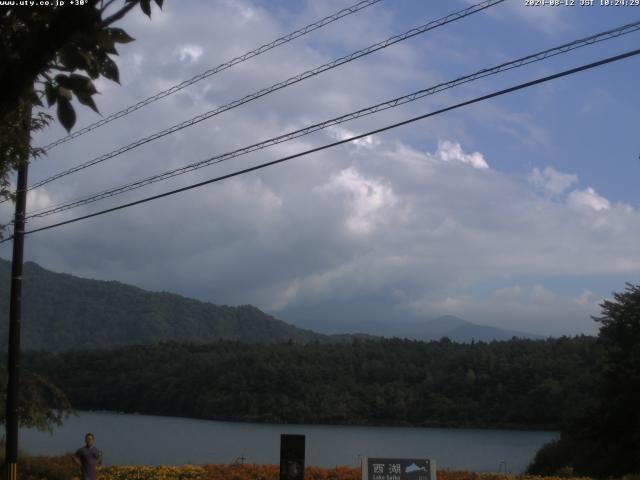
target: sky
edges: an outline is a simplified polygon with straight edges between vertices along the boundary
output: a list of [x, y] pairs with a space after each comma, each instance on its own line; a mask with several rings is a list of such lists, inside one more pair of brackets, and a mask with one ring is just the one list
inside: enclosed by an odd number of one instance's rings
[[[26, 236], [25, 258], [54, 271], [132, 284], [150, 290], [172, 292], [218, 304], [253, 304], [280, 319], [324, 332], [362, 331], [375, 324], [389, 328], [407, 321], [422, 322], [443, 315], [454, 315], [476, 323], [552, 336], [596, 333], [599, 304], [628, 283], [640, 283], [640, 139], [638, 123], [640, 57], [635, 57], [446, 113], [274, 166], [142, 205]], [[43, 208], [194, 162], [539, 51], [639, 20], [640, 7], [624, 6], [526, 6], [524, 0], [508, 0], [489, 9], [425, 33], [273, 93], [28, 193], [28, 210]], [[56, 148], [32, 163], [28, 177], [32, 183], [345, 55], [474, 4], [465, 0], [384, 0], [314, 32], [208, 78], [166, 98]], [[105, 116], [350, 5], [356, 1], [167, 0], [162, 11], [154, 7], [151, 20], [136, 10], [119, 24], [137, 41], [119, 47], [120, 84], [100, 79], [96, 104]], [[526, 81], [638, 48], [640, 33], [633, 33], [490, 77], [398, 107], [102, 201], [31, 222], [27, 227], [35, 228], [180, 187], [359, 134]], [[44, 145], [65, 135], [56, 124], [35, 137], [34, 144]], [[76, 129], [102, 118], [79, 105]], [[0, 216], [4, 223], [11, 218], [11, 205], [3, 203]], [[0, 257], [10, 258], [10, 243], [0, 245]]]

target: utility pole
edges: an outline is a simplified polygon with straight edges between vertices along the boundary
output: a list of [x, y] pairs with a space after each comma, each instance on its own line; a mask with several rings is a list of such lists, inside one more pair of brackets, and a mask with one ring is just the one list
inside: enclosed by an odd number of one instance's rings
[[17, 480], [18, 434], [19, 381], [20, 367], [20, 341], [22, 286], [24, 241], [26, 202], [30, 136], [31, 108], [25, 108], [23, 123], [25, 130], [26, 144], [18, 170], [14, 224], [10, 303], [8, 359], [8, 376], [6, 410], [6, 452], [5, 456], [6, 472], [5, 479], [10, 480]]

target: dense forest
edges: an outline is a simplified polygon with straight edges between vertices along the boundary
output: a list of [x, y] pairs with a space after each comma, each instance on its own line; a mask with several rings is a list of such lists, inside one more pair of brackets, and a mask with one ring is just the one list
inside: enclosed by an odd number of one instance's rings
[[307, 344], [251, 345], [228, 342], [200, 345], [170, 343], [154, 346], [123, 347], [114, 350], [56, 353], [31, 353], [24, 357], [25, 367], [44, 376], [62, 389], [76, 409], [95, 409], [242, 421], [275, 422], [517, 428], [558, 428], [575, 413], [593, 388], [595, 371], [601, 354], [594, 338], [582, 336], [574, 338], [459, 344], [447, 340], [423, 342], [405, 340], [355, 341], [350, 344]]

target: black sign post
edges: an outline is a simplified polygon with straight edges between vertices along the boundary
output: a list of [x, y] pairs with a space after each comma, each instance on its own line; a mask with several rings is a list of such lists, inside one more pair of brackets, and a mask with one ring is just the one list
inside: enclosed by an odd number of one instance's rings
[[305, 455], [305, 436], [301, 435], [281, 434], [280, 464], [280, 480], [304, 480]]
[[436, 480], [436, 467], [435, 460], [431, 459], [408, 459], [386, 458], [375, 458], [363, 457], [362, 462], [362, 480]]

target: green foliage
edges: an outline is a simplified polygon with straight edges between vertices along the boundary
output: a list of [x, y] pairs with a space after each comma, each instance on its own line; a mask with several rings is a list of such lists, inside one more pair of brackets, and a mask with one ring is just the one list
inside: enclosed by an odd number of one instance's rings
[[559, 428], [564, 418], [584, 401], [584, 393], [593, 389], [593, 371], [599, 359], [599, 350], [591, 336], [545, 340], [514, 340], [503, 342], [464, 344], [401, 340], [363, 341], [335, 345], [307, 344], [252, 345], [228, 342], [197, 346], [172, 343], [155, 346], [121, 348], [109, 351], [76, 351], [57, 354], [33, 352], [25, 357], [25, 364], [60, 386], [77, 409], [99, 409], [224, 420], [267, 422], [530, 428]]
[[614, 293], [614, 301], [605, 301], [601, 304], [602, 316], [594, 318], [601, 325], [597, 344], [602, 351], [602, 357], [596, 372], [596, 382], [591, 401], [564, 426], [559, 442], [545, 447], [530, 468], [530, 473], [541, 473], [558, 465], [556, 459], [561, 458], [564, 465], [571, 467], [579, 474], [599, 477], [620, 476], [640, 472], [640, 384], [640, 286], [628, 284], [624, 293]]
[[32, 116], [31, 111], [31, 106], [36, 96], [32, 91], [26, 99], [20, 100], [15, 109], [6, 116], [4, 122], [0, 122], [0, 197], [12, 198], [13, 194], [10, 190], [10, 172], [17, 169], [21, 163], [23, 158], [36, 158], [45, 153], [39, 148], [31, 147], [28, 132], [36, 132], [46, 127], [53, 118], [45, 112], [38, 112]]
[[[31, 147], [31, 133], [23, 117], [32, 115], [31, 132], [47, 125], [52, 118], [42, 110], [56, 105], [56, 117], [68, 132], [77, 122], [73, 99], [97, 112], [98, 108], [93, 97], [97, 92], [93, 81], [101, 76], [119, 83], [118, 67], [111, 56], [118, 54], [115, 44], [132, 42], [133, 38], [121, 29], [111, 26], [139, 4], [144, 14], [151, 15], [150, 0], [123, 0], [115, 11], [108, 12], [114, 1], [87, 0], [82, 7], [70, 5], [57, 8], [31, 5], [4, 7], [0, 15], [0, 121], [0, 196], [10, 197], [8, 181], [10, 172], [26, 159], [36, 157], [43, 152]], [[160, 8], [163, 0], [154, 0]], [[42, 104], [45, 98], [47, 107]]]
[[[48, 271], [28, 261], [24, 266], [22, 344], [24, 349], [66, 350], [83, 348], [90, 349], [137, 344], [152, 344], [172, 340], [184, 342], [204, 343], [222, 339], [252, 342], [282, 342], [291, 339], [296, 342], [328, 341], [327, 337], [310, 331], [299, 329], [278, 320], [251, 306], [232, 307], [215, 305], [167, 293], [150, 292], [116, 282], [88, 280]], [[9, 305], [10, 263], [0, 259], [0, 313], [8, 317]], [[0, 322], [0, 338], [6, 338], [8, 326], [6, 322]], [[0, 352], [8, 344], [0, 341]]]
[[[63, 421], [72, 413], [71, 405], [63, 392], [57, 387], [38, 374], [28, 371], [23, 371], [21, 377], [20, 395], [18, 415], [20, 425], [26, 427], [34, 427], [40, 430], [51, 430], [53, 425], [62, 425]], [[0, 364], [0, 423], [5, 424], [7, 373], [5, 364]]]
[[557, 472], [572, 468], [567, 466], [567, 462], [571, 455], [571, 451], [567, 443], [558, 439], [544, 445], [536, 454], [533, 460], [527, 470], [528, 474], [543, 476], [559, 476]]
[[75, 123], [76, 119], [75, 111], [71, 104], [70, 100], [65, 96], [60, 96], [58, 99], [57, 115], [60, 122], [67, 130], [71, 129]]

